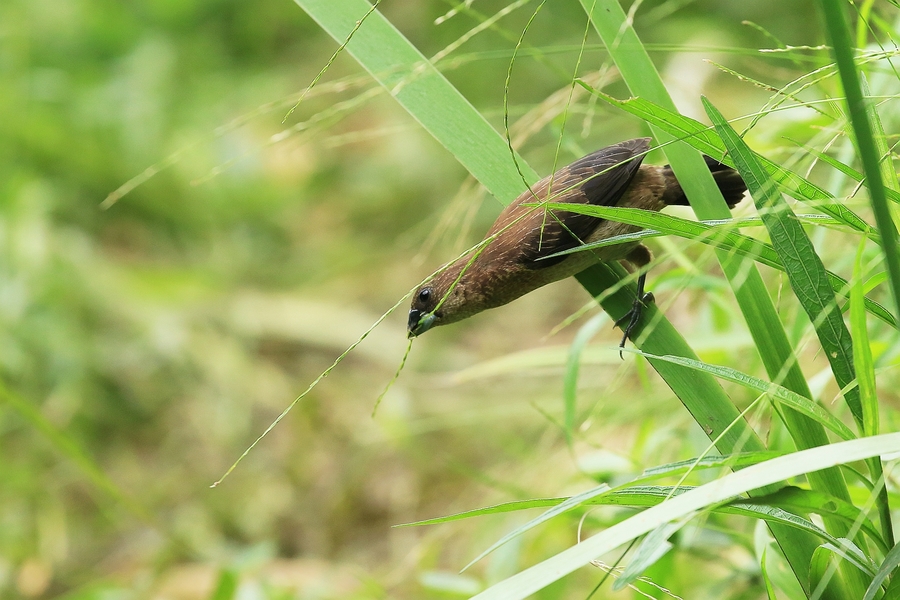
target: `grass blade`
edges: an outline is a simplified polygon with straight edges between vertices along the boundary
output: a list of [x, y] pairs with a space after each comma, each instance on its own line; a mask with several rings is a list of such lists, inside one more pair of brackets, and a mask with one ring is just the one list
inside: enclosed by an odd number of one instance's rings
[[889, 547], [885, 543], [879, 532], [864, 512], [852, 504], [827, 494], [794, 486], [787, 486], [772, 494], [754, 499], [754, 503], [772, 506], [797, 514], [806, 514], [811, 513], [836, 517], [842, 520], [850, 526], [856, 525], [886, 553]]
[[[644, 98], [634, 98], [622, 101], [587, 87], [594, 94], [607, 102], [643, 119], [652, 125], [687, 143], [703, 153], [713, 157], [730, 166], [734, 166], [732, 158], [726, 154], [726, 148], [721, 139], [714, 129], [695, 120], [667, 109]], [[763, 157], [758, 157], [765, 169], [786, 193], [797, 199], [808, 203], [812, 207], [829, 215], [855, 230], [865, 234], [877, 242], [880, 238], [875, 230], [851, 210], [836, 200], [832, 194], [797, 174]]]
[[610, 490], [609, 485], [603, 484], [584, 492], [566, 499], [562, 502], [507, 534], [493, 544], [466, 565], [460, 572], [464, 571], [498, 548], [514, 538], [559, 515], [569, 511]]
[[875, 380], [874, 365], [868, 334], [865, 311], [863, 304], [863, 252], [865, 244], [861, 242], [856, 257], [853, 284], [850, 289], [850, 321], [852, 330], [853, 350], [853, 359], [855, 364], [863, 416], [863, 429], [864, 435], [877, 435], [879, 428], [879, 411]]
[[[824, 541], [839, 544], [838, 539], [816, 525], [803, 516], [790, 511], [790, 507], [795, 506], [787, 500], [782, 501], [775, 495], [761, 497], [767, 499], [766, 505], [755, 501], [737, 500], [708, 507], [709, 512], [732, 515], [756, 519], [803, 531]], [[615, 506], [633, 508], [648, 508], [658, 506], [673, 497], [682, 495], [696, 488], [695, 486], [637, 486], [606, 492], [580, 503], [581, 506]], [[491, 514], [500, 514], [532, 509], [557, 507], [571, 499], [568, 498], [542, 498], [510, 502], [420, 522], [405, 524], [397, 527], [428, 525], [443, 523]], [[845, 513], [850, 511], [843, 510], [840, 514], [841, 518], [845, 518]], [[829, 500], [834, 497], [826, 496]]]
[[600, 556], [666, 523], [760, 487], [804, 474], [867, 458], [900, 451], [900, 433], [894, 433], [843, 442], [801, 451], [741, 470], [672, 498], [637, 515], [613, 526], [572, 547], [493, 586], [472, 598], [478, 600], [522, 600]]
[[[637, 489], [637, 485], [665, 477], [673, 477], [680, 476], [692, 471], [718, 468], [737, 469], [765, 461], [782, 455], [774, 452], [764, 451], [725, 456], [710, 455], [662, 465], [645, 470], [642, 475], [627, 483], [612, 489], [614, 495], [617, 491]], [[514, 501], [483, 508], [466, 511], [451, 515], [398, 525], [396, 527], [431, 525], [486, 515], [553, 506], [566, 500], [562, 498], [549, 498]], [[595, 499], [584, 504], [596, 503]]]
[[850, 429], [830, 413], [815, 402], [780, 385], [763, 380], [741, 372], [733, 368], [709, 364], [696, 360], [673, 356], [652, 356], [639, 351], [625, 350], [638, 353], [655, 360], [670, 362], [708, 373], [718, 378], [733, 382], [758, 392], [763, 393], [779, 403], [809, 417], [845, 440], [850, 440], [856, 437]]
[[[837, 300], [828, 280], [825, 268], [805, 232], [753, 153], [714, 106], [704, 97], [704, 106], [748, 187], [769, 234], [771, 240], [785, 267], [791, 287], [813, 324], [838, 384], [842, 390], [856, 378], [852, 356], [852, 340], [837, 305]], [[858, 388], [845, 391], [844, 397], [861, 431], [863, 430], [863, 417]]]
[[[863, 182], [865, 178], [863, 174], [850, 166], [823, 152], [817, 150], [806, 145], [798, 144], [805, 151], [850, 178], [857, 182]], [[900, 192], [886, 187], [885, 191], [889, 200], [896, 203], [900, 203]]]
[[[720, 221], [715, 225], [703, 222], [693, 221], [657, 212], [631, 208], [609, 207], [569, 203], [547, 203], [541, 205], [552, 210], [563, 210], [597, 217], [642, 227], [647, 227], [662, 233], [682, 237], [703, 243], [739, 256], [751, 259], [781, 271], [786, 271], [779, 255], [771, 245], [756, 239], [733, 231], [725, 227], [730, 221]], [[889, 311], [878, 303], [864, 296], [862, 302], [864, 308], [883, 321], [896, 329], [897, 324]], [[826, 277], [834, 293], [839, 295], [842, 300], [849, 300], [845, 293], [849, 286], [847, 281], [826, 269]], [[610, 244], [609, 239], [598, 242], [582, 245], [547, 257], [559, 256], [589, 250]]]
[[890, 575], [900, 564], [900, 545], [895, 545], [887, 554], [875, 575], [862, 600], [873, 600], [881, 587]]
[[900, 310], [900, 247], [897, 240], [897, 229], [887, 203], [884, 184], [881, 174], [881, 166], [865, 100], [861, 89], [860, 80], [853, 57], [853, 49], [844, 4], [830, 0], [820, 0], [819, 5], [821, 9], [844, 91], [851, 124], [854, 132], [873, 211], [880, 234], [896, 310]]
[[[879, 410], [875, 379], [874, 364], [868, 334], [865, 311], [862, 307], [864, 295], [863, 270], [862, 260], [865, 241], [859, 245], [854, 268], [854, 282], [850, 290], [851, 322], [853, 345], [853, 358], [856, 371], [863, 416], [863, 430], [865, 435], [877, 435], [879, 430]], [[880, 459], [869, 460], [869, 467], [873, 479], [879, 487], [878, 509], [884, 538], [888, 545], [894, 544], [893, 532], [889, 501], [886, 485], [883, 481], [883, 470]]]

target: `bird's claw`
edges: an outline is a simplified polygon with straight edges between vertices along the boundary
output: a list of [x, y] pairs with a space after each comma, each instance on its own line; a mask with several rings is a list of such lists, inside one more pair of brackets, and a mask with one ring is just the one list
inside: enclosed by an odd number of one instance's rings
[[644, 309], [648, 304], [653, 303], [655, 299], [651, 291], [636, 296], [631, 309], [621, 317], [615, 321], [615, 326], [618, 327], [628, 320], [628, 324], [623, 329], [624, 334], [620, 346], [620, 359], [624, 359], [622, 351], [628, 338], [629, 338], [633, 330], [640, 321]]

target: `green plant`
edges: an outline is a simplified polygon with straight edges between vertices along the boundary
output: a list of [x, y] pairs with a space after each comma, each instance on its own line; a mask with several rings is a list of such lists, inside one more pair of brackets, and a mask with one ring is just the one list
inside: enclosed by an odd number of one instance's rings
[[[773, 405], [797, 449], [808, 449], [795, 458], [815, 457], [797, 471], [781, 470], [782, 458], [757, 465], [752, 472], [768, 474], [739, 489], [764, 504], [787, 479], [805, 473], [812, 493], [849, 508], [855, 503], [839, 465], [842, 449], [866, 447], [857, 458], [866, 460], [867, 473], [853, 472], [872, 492], [850, 520], [820, 509], [826, 528], [815, 531], [772, 518], [770, 527], [805, 596], [842, 598], [876, 594], [884, 578], [873, 581], [875, 566], [885, 561], [884, 573], [893, 562], [884, 555], [894, 544], [887, 487], [879, 455], [893, 449], [898, 437], [891, 435], [836, 444], [827, 438], [825, 426], [849, 440], [878, 434], [877, 401], [874, 391], [874, 365], [866, 346], [866, 308], [891, 325], [890, 336], [896, 340], [896, 322], [890, 310], [865, 297], [863, 262], [858, 259], [851, 283], [826, 272], [804, 229], [780, 195], [782, 190], [832, 217], [831, 228], [861, 236], [861, 257], [867, 241], [876, 247], [864, 255], [871, 258], [887, 256], [887, 286], [894, 291], [900, 284], [896, 253], [896, 235], [881, 182], [882, 172], [894, 172], [885, 138], [872, 136], [867, 120], [879, 115], [852, 86], [867, 61], [889, 58], [890, 53], [851, 56], [841, 7], [823, 1], [837, 59], [837, 70], [810, 73], [820, 84], [838, 72], [846, 88], [855, 142], [861, 153], [878, 225], [875, 229], [838, 200], [794, 171], [754, 155], [712, 104], [705, 104], [715, 130], [679, 116], [645, 50], [617, 0], [581, 0], [586, 11], [633, 95], [645, 103], [641, 112], [685, 188], [698, 218], [722, 220], [729, 216], [697, 149], [733, 162], [746, 178], [772, 245], [730, 233], [728, 220], [717, 224], [725, 234], [709, 235], [770, 380], [757, 385], [763, 397], [792, 397], [795, 403]], [[503, 140], [446, 79], [364, 0], [328, 1], [296, 1], [351, 54], [501, 202], [507, 202], [537, 177], [525, 162], [505, 149]], [[719, 384], [722, 376], [749, 386], [751, 379], [740, 371], [703, 364], [659, 312], [650, 310], [637, 342], [642, 354], [682, 401], [723, 457], [762, 453], [766, 447]], [[821, 344], [858, 431], [852, 433], [816, 402], [770, 294], [751, 259], [783, 269]], [[479, 598], [523, 598], [607, 551], [651, 531], [652, 525], [629, 527], [627, 522], [553, 557], [479, 594]], [[652, 522], [659, 526], [638, 549], [619, 584], [631, 582], [668, 549], [668, 540], [698, 508], [713, 509], [734, 496], [709, 497], [691, 510], [672, 511]], [[603, 264], [578, 276], [579, 281], [615, 320], [628, 309], [631, 291], [622, 271]], [[681, 226], [681, 236], [701, 240], [707, 233], [664, 216], [630, 215], [614, 209], [601, 212], [604, 218], [650, 222], [660, 231], [671, 232]], [[600, 488], [565, 502], [515, 533], [519, 534], [549, 518], [611, 491]], [[843, 320], [840, 299], [849, 301], [855, 345]], [[778, 89], [772, 101], [797, 100], [795, 91]], [[574, 402], [567, 402], [566, 432], [572, 438]], [[831, 127], [843, 130], [842, 114], [834, 102]], [[861, 537], [861, 527], [874, 538], [872, 546]], [[843, 172], [853, 171], [852, 165], [835, 160]], [[810, 531], [831, 542], [816, 541]], [[664, 514], [666, 501], [657, 506]]]

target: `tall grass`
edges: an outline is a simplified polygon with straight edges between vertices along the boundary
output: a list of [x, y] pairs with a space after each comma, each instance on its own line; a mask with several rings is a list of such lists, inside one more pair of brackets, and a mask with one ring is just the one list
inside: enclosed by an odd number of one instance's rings
[[[581, 0], [586, 14], [632, 93], [644, 104], [610, 102], [644, 118], [686, 191], [698, 219], [717, 220], [720, 235], [664, 216], [605, 211], [603, 218], [641, 223], [700, 242], [713, 240], [717, 257], [769, 379], [754, 378], [740, 368], [706, 364], [662, 313], [651, 306], [636, 334], [637, 355], [644, 357], [677, 396], [710, 439], [709, 455], [685, 467], [662, 466], [660, 474], [679, 478], [675, 487], [650, 484], [644, 477], [614, 488], [601, 486], [574, 497], [553, 500], [547, 513], [513, 531], [511, 539], [561, 513], [590, 504], [610, 503], [650, 508], [483, 591], [476, 598], [524, 598], [599, 557], [646, 535], [629, 556], [616, 586], [631, 584], [672, 546], [670, 539], [684, 525], [710, 511], [732, 511], [766, 522], [778, 546], [771, 551], [783, 557], [796, 578], [794, 587], [771, 583], [764, 558], [759, 568], [767, 590], [778, 597], [841, 598], [879, 597], [892, 587], [890, 575], [897, 564], [888, 489], [880, 456], [900, 450], [900, 435], [880, 435], [875, 363], [867, 344], [870, 314], [878, 316], [890, 332], [881, 334], [896, 343], [896, 311], [900, 281], [896, 236], [882, 176], [892, 163], [878, 120], [878, 112], [861, 93], [862, 71], [876, 56], [855, 54], [842, 5], [821, 1], [845, 97], [840, 99], [830, 127], [844, 130], [843, 110], [850, 116], [847, 134], [854, 139], [876, 221], [874, 226], [801, 173], [755, 153], [714, 105], [704, 102], [712, 128], [679, 116], [648, 54], [618, 0]], [[500, 202], [507, 203], [538, 178], [523, 158], [511, 153], [504, 138], [394, 26], [365, 0], [295, 0], [337, 41]], [[808, 318], [840, 394], [841, 405], [826, 405], [817, 398], [798, 358], [798, 350], [756, 263], [784, 270], [791, 293]], [[701, 156], [704, 152], [734, 165], [745, 178], [769, 242], [737, 234], [729, 225], [727, 208]], [[823, 221], [797, 218], [784, 193], [829, 216], [828, 226], [858, 239], [860, 251], [853, 274], [843, 279], [829, 270], [809, 237]], [[773, 459], [767, 444], [721, 385], [723, 379], [754, 388], [783, 423], [796, 451]], [[598, 265], [577, 276], [582, 285], [614, 320], [625, 314], [634, 298], [633, 278], [616, 265]], [[735, 472], [693, 489], [682, 485], [691, 468], [700, 469], [713, 454], [714, 464], [730, 466]], [[887, 295], [878, 287], [863, 284], [871, 275], [863, 256], [880, 271], [880, 259], [886, 263], [885, 284], [894, 301], [889, 309], [877, 301]], [[548, 502], [527, 501], [481, 510], [464, 517], [546, 506]], [[830, 160], [845, 173], [856, 171], [856, 158]], [[755, 122], [776, 110], [764, 107]], [[574, 419], [567, 418], [566, 432], [571, 437]], [[796, 92], [775, 94], [796, 101]], [[848, 413], [856, 430], [841, 421]], [[850, 328], [843, 320], [849, 306]]]

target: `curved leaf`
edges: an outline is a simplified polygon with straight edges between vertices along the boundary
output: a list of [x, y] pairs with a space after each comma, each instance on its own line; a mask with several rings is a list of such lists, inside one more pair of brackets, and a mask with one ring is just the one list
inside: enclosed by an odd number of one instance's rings
[[664, 524], [755, 489], [807, 473], [888, 453], [900, 452], [900, 432], [837, 443], [801, 451], [746, 468], [674, 497], [637, 515], [606, 529], [574, 546], [495, 585], [474, 597], [478, 600], [522, 600], [600, 556]]

